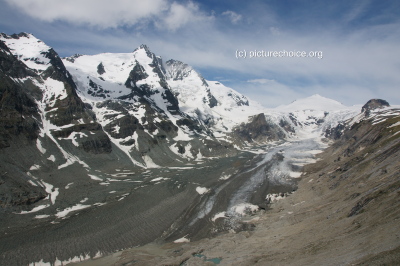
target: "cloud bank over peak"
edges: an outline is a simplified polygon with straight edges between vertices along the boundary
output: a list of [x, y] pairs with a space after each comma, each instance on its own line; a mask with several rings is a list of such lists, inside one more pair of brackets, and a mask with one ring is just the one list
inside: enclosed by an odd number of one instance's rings
[[175, 30], [189, 23], [201, 20], [206, 20], [212, 18], [201, 12], [197, 4], [191, 1], [183, 3], [173, 2], [166, 0], [148, 0], [144, 1], [138, 0], [115, 0], [111, 1], [103, 0], [70, 0], [66, 1], [62, 0], [22, 0], [18, 1], [8, 0], [4, 0], [10, 5], [33, 18], [43, 21], [50, 22], [62, 21], [77, 25], [87, 25], [101, 29], [136, 26], [154, 23], [159, 29]]

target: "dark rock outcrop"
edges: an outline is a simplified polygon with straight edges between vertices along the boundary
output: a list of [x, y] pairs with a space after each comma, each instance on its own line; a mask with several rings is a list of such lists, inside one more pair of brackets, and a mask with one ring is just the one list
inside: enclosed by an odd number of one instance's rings
[[126, 86], [129, 87], [135, 88], [136, 86], [136, 82], [137, 82], [148, 77], [148, 75], [142, 66], [136, 61], [136, 63], [132, 70], [131, 71], [128, 78], [125, 83]]
[[84, 139], [85, 140], [81, 143], [83, 148], [85, 152], [94, 154], [98, 154], [111, 153], [112, 149], [111, 142], [107, 135], [103, 133], [98, 135], [94, 137], [90, 136]]
[[236, 95], [238, 94], [229, 93], [228, 96], [232, 97], [234, 99], [238, 106], [249, 106], [249, 100], [248, 102], [247, 98]]
[[338, 125], [332, 128], [330, 127], [325, 130], [324, 136], [328, 138], [336, 140], [340, 138], [341, 137], [343, 133], [345, 128], [345, 124], [343, 123], [339, 123]]
[[[362, 108], [360, 113], [364, 113], [365, 118], [368, 118], [370, 115], [372, 110], [381, 109], [385, 107], [389, 107], [390, 106], [388, 102], [384, 100], [380, 99], [370, 99]], [[335, 140], [337, 140], [341, 138], [348, 127], [349, 127], [346, 121], [341, 121], [334, 127], [330, 127], [326, 129], [324, 135], [328, 138]], [[353, 128], [359, 126], [358, 123], [354, 125], [353, 124]]]
[[364, 115], [369, 117], [371, 110], [380, 109], [385, 107], [389, 107], [390, 106], [388, 102], [384, 100], [380, 99], [371, 99], [363, 106], [361, 112], [366, 114]]
[[284, 138], [285, 134], [280, 127], [271, 121], [267, 121], [266, 116], [262, 113], [252, 117], [250, 123], [243, 123], [238, 127], [233, 130], [233, 137], [246, 141], [250, 143], [256, 141], [256, 142], [273, 141], [280, 140]]
[[31, 76], [36, 77], [35, 73], [27, 68], [22, 62], [13, 57], [7, 46], [0, 40], [0, 111], [0, 149], [9, 146], [13, 139], [17, 141], [22, 141], [19, 137], [23, 136], [25, 140], [32, 141], [37, 138], [39, 130], [38, 121], [38, 110], [35, 101], [35, 97], [41, 97], [40, 90], [34, 86], [29, 82], [19, 82], [15, 79]]
[[[46, 198], [47, 194], [42, 187], [38, 186], [33, 186], [26, 181], [27, 177], [22, 174], [18, 177], [16, 177], [7, 172], [3, 172], [0, 176], [0, 208], [6, 209], [14, 207], [30, 205], [40, 200]], [[0, 168], [1, 170], [5, 169]]]
[[106, 72], [104, 68], [104, 66], [101, 62], [97, 67], [97, 73], [100, 75], [104, 74]]

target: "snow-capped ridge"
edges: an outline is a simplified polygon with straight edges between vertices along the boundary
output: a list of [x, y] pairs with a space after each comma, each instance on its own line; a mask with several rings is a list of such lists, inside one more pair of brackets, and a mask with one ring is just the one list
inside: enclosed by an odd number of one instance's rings
[[276, 110], [283, 111], [293, 111], [306, 110], [327, 111], [333, 111], [341, 109], [346, 108], [346, 106], [339, 102], [335, 100], [328, 98], [322, 96], [318, 94], [315, 94], [311, 96], [306, 98], [298, 99], [287, 105], [282, 105], [275, 108]]
[[134, 53], [142, 49], [145, 51], [146, 51], [146, 53], [152, 54], [152, 52], [151, 52], [149, 47], [145, 44], [141, 44], [141, 45], [133, 50], [133, 54]]
[[23, 62], [30, 68], [39, 71], [43, 71], [47, 69], [50, 63], [49, 53], [53, 51], [51, 47], [47, 45], [42, 41], [36, 38], [36, 37], [29, 33], [22, 32], [18, 34], [9, 35], [2, 33], [0, 35], [0, 39], [8, 46], [11, 51], [17, 58]]

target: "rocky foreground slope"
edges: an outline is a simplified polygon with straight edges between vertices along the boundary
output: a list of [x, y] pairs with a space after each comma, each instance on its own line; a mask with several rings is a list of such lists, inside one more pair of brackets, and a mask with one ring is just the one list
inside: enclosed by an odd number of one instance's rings
[[339, 126], [336, 130], [341, 132], [340, 137], [336, 136], [337, 140], [322, 153], [318, 155], [319, 161], [305, 166], [296, 192], [278, 201], [272, 202], [269, 209], [241, 219], [241, 223], [248, 225], [249, 230], [238, 232], [226, 232], [214, 238], [185, 243], [150, 244], [142, 247], [126, 250], [101, 259], [84, 262], [80, 265], [257, 265], [397, 265], [400, 260], [400, 153], [400, 109], [373, 110], [367, 108], [374, 105], [377, 101], [371, 101], [360, 115]]

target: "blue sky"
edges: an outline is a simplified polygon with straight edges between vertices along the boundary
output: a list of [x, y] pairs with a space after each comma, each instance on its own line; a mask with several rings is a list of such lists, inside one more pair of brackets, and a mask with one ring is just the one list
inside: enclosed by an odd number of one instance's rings
[[[0, 31], [9, 34], [28, 31], [52, 47], [62, 56], [69, 56], [76, 53], [91, 54], [106, 52], [131, 52], [141, 44], [147, 44], [153, 52], [166, 60], [172, 58], [190, 64], [209, 80], [217, 80], [268, 107], [273, 107], [317, 93], [348, 105], [361, 104], [372, 98], [384, 98], [392, 104], [400, 104], [400, 1], [340, 1], [296, 1], [282, 0], [260, 1], [251, 0], [243, 1], [210, 0], [206, 1], [136, 0], [116, 0], [112, 1], [94, 0], [18, 0], [0, 0]], [[322, 52], [324, 58], [308, 57], [267, 57], [249, 58], [250, 51], [289, 51]], [[238, 50], [247, 52], [247, 58], [235, 58]]]

